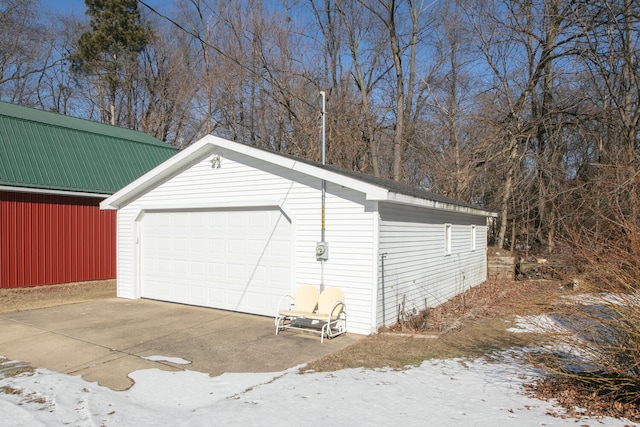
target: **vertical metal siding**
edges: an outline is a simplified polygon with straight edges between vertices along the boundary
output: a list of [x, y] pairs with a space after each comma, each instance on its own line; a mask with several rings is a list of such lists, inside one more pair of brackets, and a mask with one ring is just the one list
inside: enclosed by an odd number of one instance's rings
[[115, 231], [116, 211], [100, 211], [99, 206], [101, 199], [79, 197], [7, 192], [0, 192], [0, 288], [11, 288], [115, 278], [116, 270], [116, 240]]

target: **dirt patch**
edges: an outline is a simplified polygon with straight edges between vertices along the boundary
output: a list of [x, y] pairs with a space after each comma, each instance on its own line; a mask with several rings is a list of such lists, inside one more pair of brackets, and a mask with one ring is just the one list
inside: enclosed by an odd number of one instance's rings
[[0, 289], [0, 314], [18, 311], [22, 311], [75, 303], [99, 299], [116, 297], [116, 280], [109, 280], [85, 282], [80, 282], [64, 284], [12, 289]]

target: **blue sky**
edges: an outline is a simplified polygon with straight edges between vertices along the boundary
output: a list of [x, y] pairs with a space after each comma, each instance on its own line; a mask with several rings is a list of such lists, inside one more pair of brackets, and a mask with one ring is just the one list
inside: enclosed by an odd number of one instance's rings
[[41, 0], [41, 3], [44, 8], [52, 10], [57, 12], [72, 13], [80, 15], [84, 15], [85, 7], [84, 0]]
[[[67, 14], [70, 13], [82, 16], [86, 9], [84, 0], [41, 0], [42, 6], [46, 9]], [[173, 0], [146, 0], [146, 3], [157, 9], [163, 6], [170, 6], [173, 4]], [[143, 5], [139, 4], [139, 10], [147, 9]]]

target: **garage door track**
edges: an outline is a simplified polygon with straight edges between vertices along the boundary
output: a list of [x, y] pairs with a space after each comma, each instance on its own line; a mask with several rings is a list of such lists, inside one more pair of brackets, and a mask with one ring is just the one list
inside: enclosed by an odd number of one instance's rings
[[128, 374], [136, 370], [155, 368], [174, 371], [188, 369], [216, 376], [226, 372], [278, 372], [308, 362], [345, 347], [356, 341], [359, 337], [348, 334], [320, 343], [319, 335], [285, 330], [276, 336], [273, 318], [149, 300], [129, 300], [113, 298], [108, 299], [0, 315], [0, 354], [12, 360], [19, 360], [37, 368], [45, 368], [65, 374], [80, 375], [85, 379], [116, 390], [124, 390], [134, 385]]

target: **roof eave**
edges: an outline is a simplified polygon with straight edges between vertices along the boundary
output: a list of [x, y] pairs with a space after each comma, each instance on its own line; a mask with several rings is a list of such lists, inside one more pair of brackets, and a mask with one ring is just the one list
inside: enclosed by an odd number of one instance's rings
[[485, 217], [497, 217], [496, 213], [469, 206], [458, 205], [450, 203], [416, 197], [393, 192], [389, 192], [389, 196], [385, 201], [393, 203], [415, 206], [443, 211], [452, 212]]
[[110, 196], [110, 194], [86, 192], [67, 190], [46, 189], [42, 188], [16, 186], [0, 185], [0, 191], [14, 192], [19, 193], [27, 193], [40, 194], [51, 195], [74, 196], [84, 197], [99, 198], [106, 198]]

